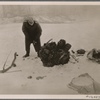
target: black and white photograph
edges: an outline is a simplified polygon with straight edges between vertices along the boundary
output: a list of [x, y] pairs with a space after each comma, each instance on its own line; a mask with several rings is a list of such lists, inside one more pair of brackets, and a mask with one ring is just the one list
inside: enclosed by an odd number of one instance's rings
[[39, 3], [35, 4], [34, 2], [30, 3], [20, 3], [16, 4], [16, 3], [7, 4], [0, 2], [0, 95], [59, 95], [87, 95], [88, 98], [90, 97], [88, 95], [95, 95], [100, 94], [100, 5], [79, 4], [75, 4], [59, 3]]

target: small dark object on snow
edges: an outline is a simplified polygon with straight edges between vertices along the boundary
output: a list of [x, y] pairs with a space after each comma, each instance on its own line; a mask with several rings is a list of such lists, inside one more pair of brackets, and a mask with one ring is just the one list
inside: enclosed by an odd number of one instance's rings
[[67, 42], [63, 39], [61, 39], [56, 45], [56, 42], [49, 42], [51, 43], [48, 42], [43, 45], [39, 53], [41, 61], [42, 61], [44, 66], [51, 67], [53, 67], [55, 65], [63, 64], [61, 65], [68, 63], [69, 59], [70, 59], [70, 55], [69, 50], [71, 47], [72, 46], [68, 43], [65, 43]]
[[70, 51], [74, 54], [76, 52], [72, 50]]
[[14, 62], [13, 67], [16, 67], [16, 64]]
[[79, 49], [78, 51], [77, 49], [77, 54], [85, 54], [86, 51], [83, 49]]
[[47, 76], [39, 76], [35, 78], [38, 79], [36, 80], [42, 79]]
[[28, 79], [31, 79], [32, 77], [33, 76], [28, 76]]

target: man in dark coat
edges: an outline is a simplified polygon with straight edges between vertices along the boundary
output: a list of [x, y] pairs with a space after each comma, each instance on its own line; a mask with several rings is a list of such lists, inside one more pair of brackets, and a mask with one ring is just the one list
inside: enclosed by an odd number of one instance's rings
[[38, 57], [39, 55], [39, 50], [41, 49], [41, 45], [40, 38], [42, 31], [41, 27], [37, 21], [36, 23], [35, 19], [34, 21], [32, 17], [28, 17], [30, 18], [26, 18], [23, 23], [22, 30], [25, 36], [25, 44], [26, 54], [22, 57], [28, 57], [30, 53], [30, 46], [32, 42], [35, 49], [35, 52], [36, 50]]

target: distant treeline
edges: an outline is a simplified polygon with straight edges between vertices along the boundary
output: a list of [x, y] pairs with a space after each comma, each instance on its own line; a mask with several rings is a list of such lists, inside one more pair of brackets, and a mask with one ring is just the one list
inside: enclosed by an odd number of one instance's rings
[[87, 16], [91, 17], [90, 16], [92, 17], [96, 15], [100, 15], [100, 8], [99, 4], [98, 6], [94, 6], [90, 5], [92, 6], [86, 5], [88, 6], [84, 5], [0, 5], [0, 18], [6, 18], [20, 16], [20, 17], [25, 16], [30, 16], [28, 15], [37, 16], [51, 16], [49, 17], [58, 16], [64, 16], [79, 17], [77, 16], [82, 17], [82, 16], [85, 17], [89, 17]]

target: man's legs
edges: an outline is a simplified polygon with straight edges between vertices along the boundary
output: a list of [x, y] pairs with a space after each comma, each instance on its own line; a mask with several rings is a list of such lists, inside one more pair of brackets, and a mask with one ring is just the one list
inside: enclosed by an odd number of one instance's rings
[[41, 45], [40, 38], [37, 39], [35, 44], [33, 43], [35, 50], [37, 52], [38, 58], [39, 56], [39, 52], [41, 48]]
[[30, 53], [30, 47], [31, 41], [29, 39], [25, 38], [25, 46], [26, 54], [22, 57], [28, 57]]

